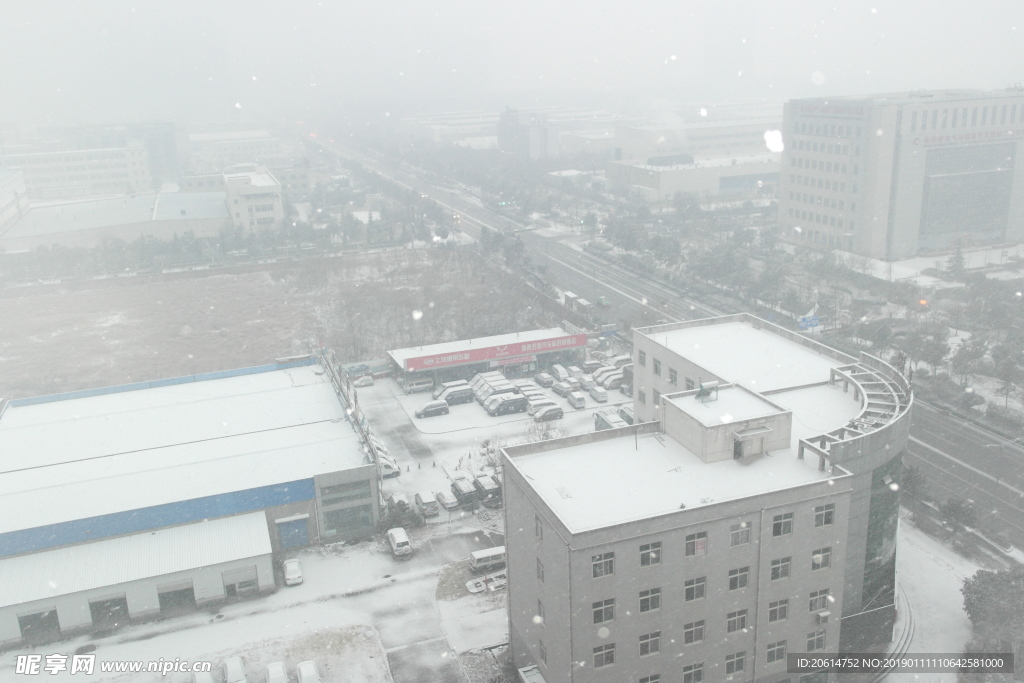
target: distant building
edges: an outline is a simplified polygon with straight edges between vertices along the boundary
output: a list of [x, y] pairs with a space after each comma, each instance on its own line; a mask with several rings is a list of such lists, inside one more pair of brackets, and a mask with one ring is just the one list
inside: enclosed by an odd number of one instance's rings
[[694, 194], [707, 198], [734, 199], [752, 198], [763, 195], [773, 195], [778, 181], [780, 164], [778, 154], [765, 152], [755, 155], [685, 161], [681, 163], [678, 157], [653, 158], [645, 162], [614, 162], [608, 165], [608, 180], [610, 188], [637, 193], [647, 202], [671, 202], [677, 193]]
[[281, 185], [271, 172], [264, 168], [253, 167], [253, 170], [235, 172], [223, 174], [227, 193], [228, 209], [235, 227], [248, 229], [281, 227], [284, 219], [284, 214]]
[[[898, 496], [892, 486], [907, 437], [912, 399], [907, 381], [884, 362], [866, 355], [857, 360], [746, 314], [635, 330], [634, 365], [634, 425], [502, 449], [511, 655], [515, 668], [536, 667], [543, 681], [789, 681], [787, 653], [867, 651], [890, 640], [895, 616], [895, 563]], [[801, 681], [826, 681], [826, 675], [811, 675]]]
[[0, 234], [22, 217], [28, 208], [28, 197], [22, 174], [19, 170], [0, 169]]
[[770, 119], [736, 120], [680, 123], [675, 125], [618, 126], [615, 130], [615, 140], [623, 160], [636, 161], [662, 155], [681, 153], [689, 154], [696, 159], [710, 159], [761, 155], [769, 151], [765, 141], [765, 131], [777, 130], [782, 126], [779, 118]]
[[188, 140], [190, 168], [201, 173], [222, 172], [237, 164], [247, 164], [256, 163], [264, 165], [287, 160], [294, 156], [293, 145], [265, 130], [249, 130], [200, 133], [189, 133]]
[[779, 222], [787, 239], [821, 248], [837, 248], [876, 258], [893, 260], [952, 247], [1020, 241], [1024, 236], [1024, 177], [1017, 169], [1024, 132], [1024, 89], [1013, 88], [1002, 91], [949, 90], [794, 100], [785, 105], [783, 166], [779, 195]]
[[154, 181], [151, 174], [147, 149], [138, 141], [123, 147], [88, 149], [72, 149], [49, 152], [27, 152], [0, 156], [0, 167], [19, 169], [22, 173], [29, 198], [41, 200], [108, 195], [121, 195], [148, 192], [154, 190]]
[[[563, 109], [559, 108], [520, 110], [509, 107], [500, 114], [497, 129], [498, 148], [502, 151], [515, 156], [534, 160], [561, 156], [568, 152], [561, 147], [561, 138], [567, 131], [588, 132], [605, 131], [617, 125], [633, 125], [636, 120], [602, 111], [585, 109]], [[582, 141], [574, 138], [571, 142], [571, 152], [579, 151]], [[594, 149], [599, 153], [604, 153], [599, 149]]]

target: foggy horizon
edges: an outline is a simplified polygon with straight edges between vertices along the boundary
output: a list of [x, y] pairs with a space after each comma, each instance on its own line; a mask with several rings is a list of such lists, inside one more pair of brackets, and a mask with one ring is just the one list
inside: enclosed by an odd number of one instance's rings
[[644, 102], [782, 102], [791, 98], [950, 88], [999, 89], [1024, 80], [1015, 66], [1024, 55], [1017, 31], [1024, 23], [1024, 7], [1006, 2], [981, 5], [908, 3], [827, 7], [811, 2], [788, 3], [782, 10], [758, 5], [738, 7], [706, 2], [626, 9], [604, 2], [580, 8], [531, 3], [509, 13], [461, 1], [444, 7], [300, 4], [280, 13], [269, 3], [228, 2], [209, 7], [192, 1], [171, 6], [143, 6], [117, 0], [96, 4], [12, 2], [5, 5], [0, 54], [9, 67], [0, 78], [0, 122], [32, 125], [164, 120], [225, 122], [316, 120], [394, 110], [400, 115], [423, 111], [543, 106], [636, 106]]

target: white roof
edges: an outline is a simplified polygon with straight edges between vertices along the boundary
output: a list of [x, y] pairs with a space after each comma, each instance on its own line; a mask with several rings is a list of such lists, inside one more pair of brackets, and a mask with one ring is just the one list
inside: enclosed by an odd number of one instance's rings
[[704, 168], [718, 168], [749, 165], [754, 164], [781, 164], [781, 153], [765, 153], [753, 155], [734, 155], [725, 157], [705, 158], [696, 158], [693, 163], [685, 163], [666, 165], [653, 165], [642, 162], [619, 162], [633, 167], [658, 171], [675, 170], [688, 170]]
[[347, 422], [339, 400], [320, 366], [315, 365], [8, 408], [0, 421], [0, 533], [86, 517], [298, 480], [364, 464], [360, 441]]
[[267, 171], [247, 171], [245, 172], [238, 172], [225, 174], [225, 178], [227, 182], [238, 180], [247, 180], [249, 185], [256, 187], [274, 187], [279, 185], [275, 178]]
[[430, 345], [388, 351], [389, 355], [404, 368], [407, 359], [447, 353], [504, 345], [514, 343], [536, 341], [560, 337], [570, 336], [564, 329], [555, 327], [544, 329], [524, 331], [473, 339], [439, 343]]
[[717, 395], [713, 392], [707, 400], [697, 399], [692, 395], [665, 399], [707, 426], [716, 426], [781, 413], [780, 408], [768, 401], [738, 386], [734, 386], [718, 390]]
[[811, 455], [802, 460], [796, 457], [798, 440], [844, 425], [859, 413], [860, 403], [838, 386], [826, 385], [773, 394], [771, 400], [794, 412], [790, 447], [750, 460], [729, 460], [707, 463], [663, 433], [641, 435], [636, 439], [631, 435], [511, 458], [512, 462], [535, 490], [573, 533], [675, 512], [684, 504], [687, 509], [767, 493], [845, 476], [818, 471], [818, 458]]
[[270, 554], [272, 550], [265, 516], [261, 511], [78, 545], [0, 560], [0, 608], [109, 586]]
[[656, 328], [649, 328], [640, 332], [675, 353], [730, 383], [737, 383], [757, 393], [763, 393], [777, 389], [805, 385], [828, 380], [831, 368], [848, 364], [855, 359], [837, 360], [765, 329], [759, 329], [746, 322], [733, 321], [661, 331]]

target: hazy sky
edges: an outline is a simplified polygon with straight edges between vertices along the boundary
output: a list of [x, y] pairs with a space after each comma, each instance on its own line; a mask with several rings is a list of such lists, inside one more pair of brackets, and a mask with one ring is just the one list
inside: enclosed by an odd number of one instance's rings
[[528, 104], [539, 96], [554, 104], [585, 92], [645, 92], [688, 101], [784, 100], [788, 97], [947, 87], [1001, 88], [1024, 79], [1024, 2], [943, 0], [827, 3], [820, 0], [737, 2], [727, 0], [658, 2], [523, 0], [499, 3], [482, 0], [332, 2], [264, 0], [72, 0], [1, 0], [0, 13], [0, 122], [41, 123], [161, 118], [203, 120], [326, 117], [354, 102], [386, 106], [412, 101], [430, 110]]

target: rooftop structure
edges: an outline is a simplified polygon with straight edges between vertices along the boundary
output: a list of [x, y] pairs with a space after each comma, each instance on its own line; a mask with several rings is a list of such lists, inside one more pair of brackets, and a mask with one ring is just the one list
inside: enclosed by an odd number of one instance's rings
[[397, 367], [405, 372], [427, 370], [452, 366], [481, 363], [505, 364], [509, 361], [530, 357], [535, 361], [538, 354], [579, 349], [586, 344], [586, 334], [570, 334], [561, 328], [547, 328], [467, 340], [462, 340], [388, 351], [389, 356]]

